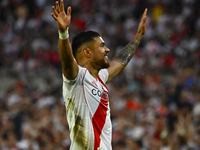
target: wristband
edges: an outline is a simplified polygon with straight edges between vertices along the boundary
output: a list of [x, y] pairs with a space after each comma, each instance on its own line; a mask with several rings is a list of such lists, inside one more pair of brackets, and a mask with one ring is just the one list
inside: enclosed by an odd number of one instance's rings
[[67, 39], [69, 37], [68, 28], [63, 32], [62, 33], [58, 31], [59, 35], [59, 38], [63, 40]]

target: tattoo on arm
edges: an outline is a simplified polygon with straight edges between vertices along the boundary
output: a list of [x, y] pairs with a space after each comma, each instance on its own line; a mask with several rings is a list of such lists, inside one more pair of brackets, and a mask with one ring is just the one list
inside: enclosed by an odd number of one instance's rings
[[123, 66], [125, 67], [131, 59], [135, 53], [136, 50], [139, 44], [141, 39], [139, 38], [138, 38], [135, 40], [130, 42], [125, 46], [127, 47], [125, 47], [115, 56], [114, 60], [118, 62]]

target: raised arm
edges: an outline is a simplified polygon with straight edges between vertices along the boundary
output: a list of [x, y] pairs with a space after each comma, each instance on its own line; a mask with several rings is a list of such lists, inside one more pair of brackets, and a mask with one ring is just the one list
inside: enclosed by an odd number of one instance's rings
[[120, 71], [124, 69], [131, 59], [135, 53], [136, 50], [140, 42], [146, 31], [146, 25], [145, 27], [146, 19], [147, 10], [146, 8], [143, 14], [142, 18], [139, 24], [137, 32], [133, 40], [128, 43], [114, 58], [114, 59], [111, 63], [109, 68], [108, 69], [109, 75], [109, 79], [108, 77], [107, 83], [117, 75]]
[[72, 50], [69, 39], [68, 28], [70, 24], [71, 20], [71, 7], [68, 7], [67, 11], [67, 15], [64, 10], [64, 5], [63, 0], [60, 1], [60, 7], [58, 1], [56, 1], [56, 8], [53, 6], [52, 5], [53, 13], [51, 13], [52, 17], [54, 18], [57, 23], [58, 28], [59, 32], [59, 42], [58, 40], [59, 55], [61, 60], [62, 66], [62, 70], [64, 75], [67, 79], [71, 80], [75, 79], [78, 73], [78, 66], [72, 52]]

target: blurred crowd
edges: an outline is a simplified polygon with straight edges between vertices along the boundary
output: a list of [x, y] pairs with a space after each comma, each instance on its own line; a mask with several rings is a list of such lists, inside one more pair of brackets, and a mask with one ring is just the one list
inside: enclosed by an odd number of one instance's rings
[[[200, 0], [119, 0], [115, 1], [99, 0], [64, 0], [65, 7], [72, 6], [72, 19], [69, 31], [70, 33], [70, 40], [79, 32], [85, 30], [95, 30], [99, 32], [103, 38], [107, 47], [111, 50], [109, 56], [110, 61], [134, 36], [142, 14], [145, 8], [148, 8], [146, 29], [146, 33], [129, 65], [116, 77], [108, 84], [113, 130], [113, 141], [112, 139], [113, 150], [200, 150], [200, 15]], [[58, 35], [57, 26], [50, 14], [52, 11], [51, 7], [55, 4], [55, 0], [1, 0], [0, 3], [0, 150], [64, 150], [69, 149], [70, 144], [68, 124], [67, 124], [65, 108], [62, 96], [62, 74], [57, 45], [58, 41]]]

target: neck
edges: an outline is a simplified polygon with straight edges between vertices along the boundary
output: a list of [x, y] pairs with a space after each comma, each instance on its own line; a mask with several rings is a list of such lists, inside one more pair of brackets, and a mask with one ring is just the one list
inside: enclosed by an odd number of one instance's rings
[[89, 67], [87, 67], [88, 70], [92, 76], [96, 79], [97, 79], [99, 71], [99, 70], [94, 69]]
[[86, 66], [88, 66], [89, 61], [87, 61], [83, 63], [78, 63], [80, 66], [86, 68]]
[[92, 67], [94, 66], [90, 65], [89, 61], [87, 61], [83, 63], [79, 63], [80, 66], [86, 68], [87, 68], [87, 69], [94, 78], [97, 79], [98, 75], [100, 69], [97, 69], [97, 67]]

